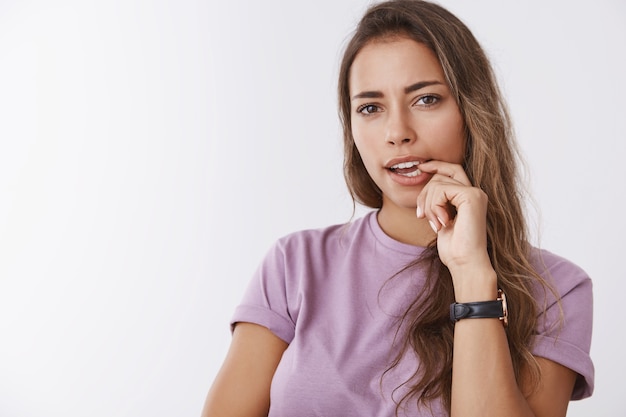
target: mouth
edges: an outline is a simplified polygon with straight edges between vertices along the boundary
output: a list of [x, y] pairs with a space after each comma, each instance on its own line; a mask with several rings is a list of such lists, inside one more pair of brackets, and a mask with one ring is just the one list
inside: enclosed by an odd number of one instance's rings
[[386, 168], [396, 174], [401, 175], [407, 177], [415, 177], [421, 174], [421, 172], [418, 167], [421, 161], [406, 161], [408, 162], [403, 162], [392, 165]]

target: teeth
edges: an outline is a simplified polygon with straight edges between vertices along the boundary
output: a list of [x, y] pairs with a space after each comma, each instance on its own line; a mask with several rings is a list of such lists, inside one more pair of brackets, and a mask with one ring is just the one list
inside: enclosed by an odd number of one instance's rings
[[415, 177], [421, 174], [421, 171], [418, 169], [409, 173], [404, 174], [398, 173], [399, 174], [408, 177]]
[[415, 166], [419, 165], [419, 161], [412, 161], [410, 162], [405, 162], [397, 164], [394, 165], [389, 168], [391, 169], [402, 169], [411, 168]]

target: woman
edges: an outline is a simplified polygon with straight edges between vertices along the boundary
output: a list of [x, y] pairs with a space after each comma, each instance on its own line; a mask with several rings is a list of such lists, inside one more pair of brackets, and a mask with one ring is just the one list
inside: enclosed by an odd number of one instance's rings
[[579, 267], [551, 253], [532, 248], [527, 241], [516, 169], [516, 155], [508, 115], [486, 56], [466, 26], [442, 7], [418, 0], [398, 0], [372, 6], [363, 17], [344, 54], [339, 79], [340, 114], [344, 129], [345, 177], [354, 200], [376, 210], [346, 225], [299, 232], [282, 238], [274, 245], [256, 274], [233, 318], [233, 339], [229, 353], [207, 397], [203, 416], [491, 416], [565, 416], [569, 400], [590, 396], [593, 389], [593, 366], [589, 356], [592, 314], [591, 281]]

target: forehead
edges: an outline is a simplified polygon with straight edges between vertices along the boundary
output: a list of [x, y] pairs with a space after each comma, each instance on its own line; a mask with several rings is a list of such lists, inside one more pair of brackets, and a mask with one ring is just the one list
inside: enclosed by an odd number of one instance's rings
[[439, 81], [445, 84], [445, 80], [442, 68], [435, 54], [425, 45], [405, 37], [393, 37], [373, 40], [367, 43], [357, 54], [350, 70], [349, 79], [350, 92], [363, 89], [380, 89], [396, 87], [403, 88], [416, 82], [427, 80], [432, 81]]

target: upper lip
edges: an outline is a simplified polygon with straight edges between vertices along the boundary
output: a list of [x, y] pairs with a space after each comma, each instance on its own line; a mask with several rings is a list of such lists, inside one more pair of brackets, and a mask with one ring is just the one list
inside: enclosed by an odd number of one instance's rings
[[398, 164], [408, 162], [413, 162], [422, 163], [427, 161], [426, 159], [415, 156], [409, 155], [405, 156], [391, 159], [392, 160], [387, 161], [384, 167], [388, 169]]

